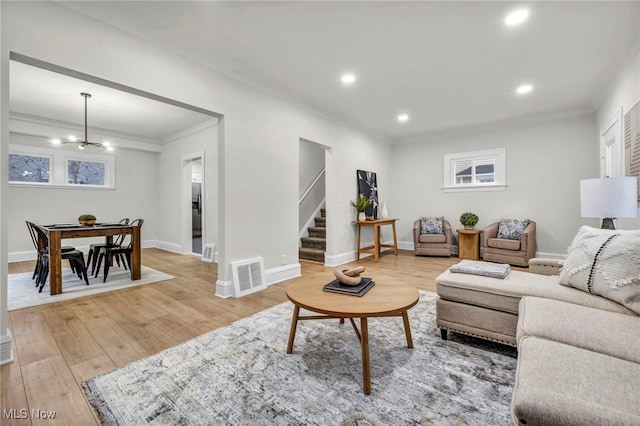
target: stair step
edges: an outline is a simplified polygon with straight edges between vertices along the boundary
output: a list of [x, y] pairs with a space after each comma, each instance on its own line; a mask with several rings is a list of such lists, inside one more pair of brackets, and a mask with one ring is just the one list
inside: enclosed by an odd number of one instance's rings
[[314, 218], [315, 226], [318, 227], [326, 227], [326, 218], [324, 217], [316, 217]]
[[305, 237], [301, 238], [302, 247], [305, 248], [312, 248], [317, 249], [326, 250], [326, 239], [324, 238], [312, 237]]
[[322, 208], [321, 211], [321, 217], [324, 218], [326, 217], [326, 209]]
[[324, 258], [325, 254], [324, 250], [317, 249], [311, 248], [299, 248], [299, 260], [306, 260], [324, 263]]
[[308, 229], [309, 237], [326, 238], [326, 227], [309, 227]]

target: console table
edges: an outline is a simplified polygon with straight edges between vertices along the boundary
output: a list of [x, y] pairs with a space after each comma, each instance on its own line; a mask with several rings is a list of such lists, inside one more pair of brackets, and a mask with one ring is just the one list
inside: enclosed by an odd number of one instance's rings
[[[397, 240], [395, 222], [399, 219], [379, 219], [373, 220], [357, 221], [357, 262], [360, 258], [360, 253], [370, 253], [374, 254], [374, 261], [379, 263], [380, 253], [380, 247], [386, 247], [393, 248], [396, 256], [398, 255]], [[361, 247], [361, 227], [373, 227], [373, 245]], [[381, 236], [380, 227], [385, 225], [391, 225], [393, 232], [393, 244], [382, 244], [380, 241]]]
[[463, 259], [479, 260], [480, 258], [479, 247], [481, 230], [477, 230], [457, 229], [458, 237], [458, 258]]

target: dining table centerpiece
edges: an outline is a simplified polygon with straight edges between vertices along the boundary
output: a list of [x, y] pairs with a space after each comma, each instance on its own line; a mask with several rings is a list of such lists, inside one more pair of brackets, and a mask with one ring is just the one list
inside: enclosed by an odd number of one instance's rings
[[96, 221], [96, 217], [94, 215], [88, 214], [84, 214], [79, 216], [78, 220], [80, 225], [83, 226], [92, 226], [94, 225]]

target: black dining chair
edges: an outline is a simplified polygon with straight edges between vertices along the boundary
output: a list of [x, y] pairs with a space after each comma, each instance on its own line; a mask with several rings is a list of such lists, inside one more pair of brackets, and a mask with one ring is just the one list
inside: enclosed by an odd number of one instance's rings
[[[123, 244], [118, 247], [104, 247], [100, 249], [98, 256], [98, 262], [95, 277], [97, 277], [103, 260], [104, 260], [104, 271], [103, 282], [107, 282], [106, 281], [112, 260], [117, 259], [121, 262], [125, 269], [131, 269], [131, 265], [132, 243], [130, 238], [128, 245]], [[137, 226], [142, 227], [144, 220], [142, 219], [136, 219], [130, 222], [130, 226]]]
[[[36, 229], [37, 225], [29, 221], [25, 221], [35, 249], [37, 253], [36, 263], [33, 274], [32, 279], [36, 279], [36, 287], [40, 285], [41, 273], [43, 266], [44, 268], [45, 260], [44, 255], [48, 254], [48, 244], [41, 248], [38, 242], [38, 235]], [[62, 246], [61, 249], [62, 252], [70, 252], [75, 250], [75, 247], [69, 246]], [[71, 264], [71, 269], [75, 272], [74, 266], [75, 265]]]
[[[82, 279], [89, 285], [87, 270], [84, 260], [84, 255], [80, 250], [62, 251], [61, 254], [61, 258], [68, 260], [71, 267], [74, 272], [77, 273], [78, 278]], [[38, 282], [39, 282], [39, 292], [41, 292], [46, 282], [49, 272], [49, 255], [48, 250], [40, 250], [40, 256], [42, 256]], [[43, 242], [48, 248], [48, 236], [44, 230], [36, 224], [33, 228], [37, 234], [37, 238]]]
[[[124, 240], [126, 234], [122, 234], [118, 235], [111, 245], [107, 245], [106, 243], [97, 243], [91, 244], [89, 250], [86, 263], [88, 269], [91, 264], [91, 275], [94, 275], [96, 268], [97, 263], [98, 255], [101, 249], [105, 247], [120, 247]], [[129, 218], [123, 218], [117, 223], [124, 225], [128, 225], [130, 220]], [[115, 260], [119, 263], [119, 258]]]

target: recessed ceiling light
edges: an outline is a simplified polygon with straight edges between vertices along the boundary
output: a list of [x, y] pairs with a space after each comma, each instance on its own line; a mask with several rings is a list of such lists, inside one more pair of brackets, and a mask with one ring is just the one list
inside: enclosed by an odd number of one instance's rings
[[518, 9], [508, 14], [505, 19], [505, 25], [510, 27], [519, 25], [526, 21], [529, 15], [529, 11], [526, 9]]
[[56, 138], [52, 139], [51, 138], [51, 143], [54, 145], [59, 145], [61, 142], [61, 140]]
[[530, 93], [533, 89], [533, 86], [530, 84], [525, 84], [518, 87], [517, 86], [516, 92], [517, 94], [522, 95]]
[[341, 80], [343, 84], [348, 85], [352, 84], [355, 82], [356, 78], [354, 74], [350, 73], [346, 73], [341, 76]]
[[403, 113], [398, 115], [397, 120], [400, 122], [404, 122], [408, 121], [409, 117], [408, 115]]

